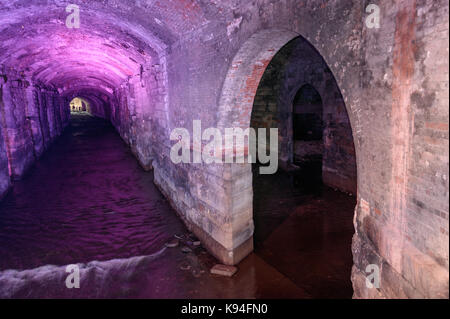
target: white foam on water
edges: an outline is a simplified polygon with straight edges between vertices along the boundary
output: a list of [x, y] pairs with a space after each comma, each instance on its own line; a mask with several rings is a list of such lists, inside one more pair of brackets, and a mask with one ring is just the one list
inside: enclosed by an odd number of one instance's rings
[[[46, 265], [34, 269], [22, 270], [8, 270], [0, 271], [0, 298], [31, 297], [35, 297], [45, 293], [45, 289], [52, 289], [52, 296], [59, 294], [62, 297], [67, 296], [69, 290], [66, 286], [65, 282], [70, 273], [66, 272], [67, 265], [62, 266]], [[132, 275], [137, 267], [144, 262], [152, 260], [162, 255], [167, 248], [163, 247], [161, 250], [151, 255], [133, 257], [125, 259], [116, 259], [105, 261], [92, 261], [86, 264], [81, 263], [77, 264], [80, 271], [80, 281], [86, 288], [90, 286], [97, 289], [96, 295], [101, 296], [103, 287], [106, 280], [112, 276], [128, 277]], [[101, 287], [99, 292], [98, 287]]]

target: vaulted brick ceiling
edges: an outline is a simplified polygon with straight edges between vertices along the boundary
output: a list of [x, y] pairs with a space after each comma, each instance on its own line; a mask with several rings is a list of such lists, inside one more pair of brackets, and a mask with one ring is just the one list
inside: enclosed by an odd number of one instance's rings
[[[209, 21], [208, 17], [219, 11], [223, 13], [224, 7], [218, 7], [217, 1], [175, 0], [101, 1], [73, 1], [69, 2], [57, 0], [0, 0], [0, 71], [11, 68], [22, 73], [23, 77], [33, 82], [56, 88], [66, 94], [90, 96], [109, 94], [129, 77], [138, 74], [142, 68], [156, 62], [159, 56], [185, 33], [200, 27]], [[68, 29], [65, 24], [67, 15], [66, 6], [70, 3], [75, 3], [80, 7], [81, 27], [77, 29]]]

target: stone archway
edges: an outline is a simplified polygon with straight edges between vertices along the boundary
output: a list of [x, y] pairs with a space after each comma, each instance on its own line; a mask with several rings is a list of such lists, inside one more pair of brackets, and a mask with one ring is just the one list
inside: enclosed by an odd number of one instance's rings
[[[222, 130], [229, 128], [239, 128], [246, 129], [250, 127], [252, 113], [254, 101], [260, 82], [267, 67], [277, 53], [290, 41], [301, 36], [297, 33], [287, 30], [272, 29], [260, 31], [248, 39], [236, 54], [227, 73], [222, 89], [217, 117], [218, 128]], [[240, 219], [239, 224], [253, 224], [253, 215], [248, 213], [253, 211], [253, 189], [250, 188], [249, 196], [242, 196], [242, 185], [250, 185], [253, 178], [251, 164], [231, 164], [230, 175], [231, 185], [228, 196], [233, 199], [239, 200], [239, 205], [230, 205], [230, 220]], [[250, 233], [248, 227], [241, 229], [234, 228], [232, 237], [236, 239], [233, 243], [233, 250], [234, 258], [230, 259], [228, 263], [237, 263], [253, 250], [253, 245], [247, 244], [253, 237], [253, 232]], [[359, 150], [355, 142], [356, 154]], [[351, 111], [345, 106], [349, 115]], [[358, 138], [354, 137], [356, 142]], [[249, 221], [243, 221], [244, 218]]]
[[295, 96], [292, 105], [292, 121], [289, 122], [292, 124], [292, 134], [288, 134], [292, 141], [292, 150], [288, 157], [293, 164], [304, 161], [317, 157], [322, 158], [323, 146], [323, 125], [324, 121], [323, 116], [323, 102], [320, 94], [311, 84], [304, 84], [298, 91]]

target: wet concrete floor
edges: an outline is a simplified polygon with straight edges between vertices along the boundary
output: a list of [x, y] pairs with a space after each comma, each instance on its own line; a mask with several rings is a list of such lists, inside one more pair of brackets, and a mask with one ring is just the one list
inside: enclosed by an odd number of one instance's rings
[[[153, 174], [142, 170], [128, 148], [108, 122], [85, 115], [73, 115], [70, 126], [23, 179], [15, 184], [13, 189], [0, 204], [0, 298], [336, 298], [351, 298], [350, 274], [353, 198], [320, 186], [312, 192], [305, 191], [292, 174], [280, 173], [269, 178], [255, 176], [255, 238], [256, 252], [239, 264], [239, 271], [233, 278], [225, 278], [209, 274], [209, 270], [217, 261], [201, 247], [194, 247], [189, 233], [153, 183]], [[67, 264], [79, 264], [81, 271], [81, 289], [68, 289], [65, 284]], [[165, 243], [176, 236], [182, 237], [177, 248], [165, 248]], [[189, 247], [191, 252], [182, 252], [183, 247]], [[280, 184], [271, 190], [267, 185]]]

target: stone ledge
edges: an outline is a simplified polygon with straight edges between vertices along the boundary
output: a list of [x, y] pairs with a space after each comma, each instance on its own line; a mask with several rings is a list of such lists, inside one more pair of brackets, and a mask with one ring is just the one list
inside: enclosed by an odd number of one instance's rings
[[183, 220], [190, 231], [194, 233], [200, 240], [205, 248], [222, 263], [226, 265], [236, 265], [246, 257], [253, 251], [253, 236], [248, 239], [241, 245], [231, 250], [228, 250], [207, 233], [203, 229], [196, 225], [188, 221]]
[[[236, 265], [253, 251], [253, 235], [247, 239], [240, 245], [232, 249], [228, 249], [221, 244], [208, 233], [196, 224], [188, 219], [186, 215], [179, 211], [179, 207], [175, 204], [174, 199], [169, 196], [168, 192], [164, 189], [163, 185], [159, 185], [157, 179], [155, 178], [154, 182], [157, 187], [169, 202], [172, 207], [184, 223], [188, 229], [198, 237], [206, 249], [222, 263], [226, 265]], [[155, 175], [158, 174], [161, 169], [154, 165], [155, 170]]]
[[[352, 279], [354, 290], [354, 298], [380, 298], [399, 299], [412, 298], [416, 299], [429, 298], [448, 298], [448, 272], [441, 266], [431, 261], [429, 257], [420, 252], [410, 244], [404, 243], [401, 248], [402, 260], [401, 267], [402, 273], [400, 273], [381, 255], [377, 251], [373, 244], [356, 235], [355, 234], [352, 245], [352, 250], [354, 258], [354, 264], [352, 272]], [[366, 287], [364, 269], [368, 264], [377, 264], [380, 268], [380, 289], [369, 289]]]

